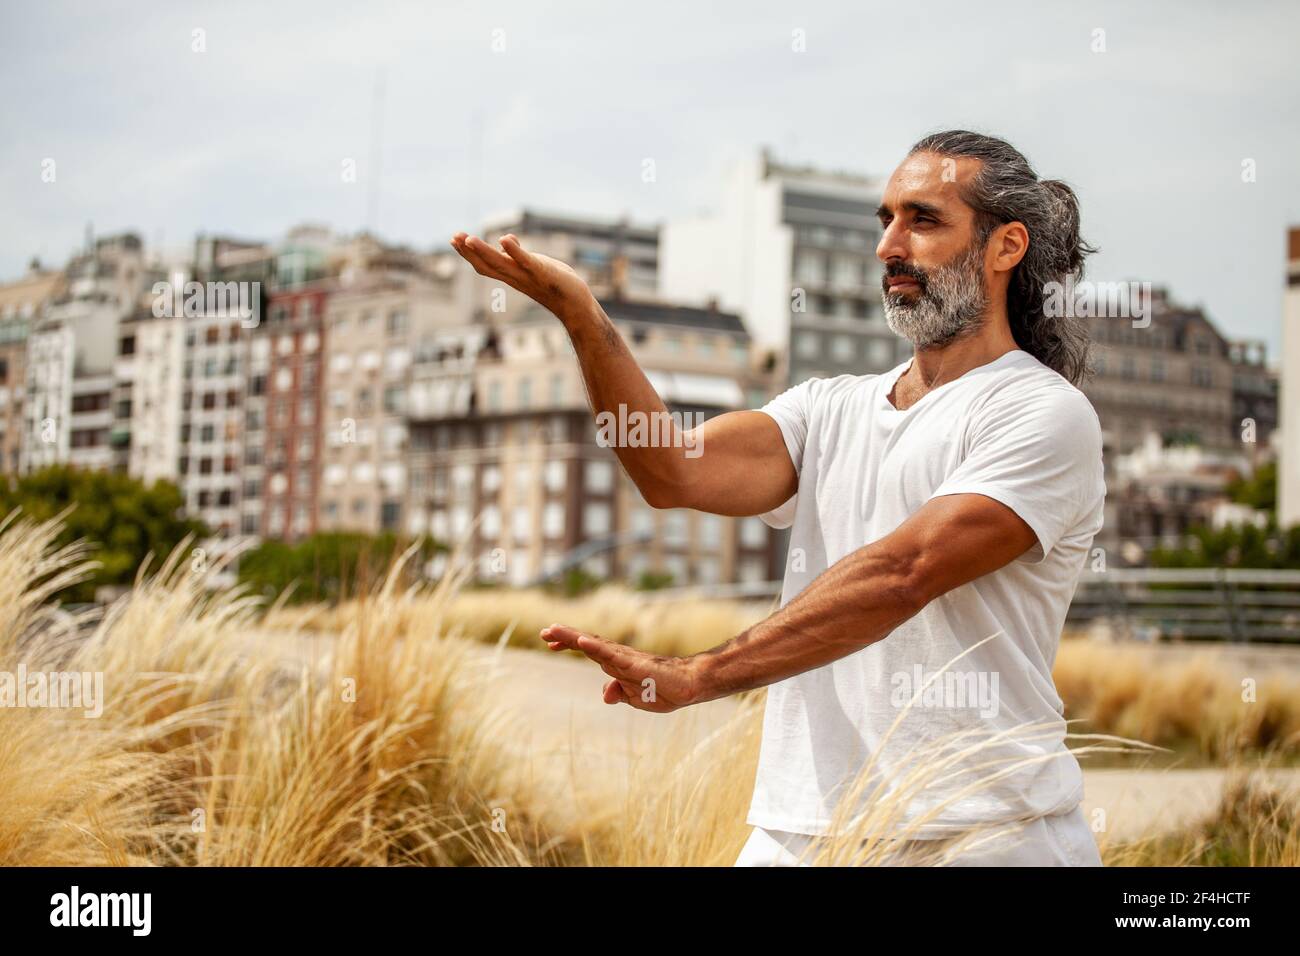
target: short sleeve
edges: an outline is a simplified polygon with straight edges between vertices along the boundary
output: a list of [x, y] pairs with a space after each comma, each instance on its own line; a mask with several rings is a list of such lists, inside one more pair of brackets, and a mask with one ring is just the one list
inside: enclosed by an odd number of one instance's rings
[[1088, 399], [1078, 390], [1063, 388], [1043, 388], [1026, 399], [1023, 392], [1014, 393], [1014, 400], [994, 398], [976, 415], [963, 461], [935, 491], [931, 498], [970, 493], [985, 495], [1009, 507], [1031, 527], [1039, 542], [1024, 559], [1034, 564], [1045, 559], [1062, 538], [1068, 535], [1085, 516], [1092, 514], [1099, 497], [1105, 494], [1100, 423]]
[[[803, 457], [808, 431], [814, 383], [820, 380], [813, 378], [791, 387], [774, 397], [758, 410], [772, 417], [779, 427], [788, 452], [797, 474], [801, 474]], [[768, 526], [777, 529], [787, 528], [792, 524], [798, 495], [796, 493], [779, 507], [757, 516]]]

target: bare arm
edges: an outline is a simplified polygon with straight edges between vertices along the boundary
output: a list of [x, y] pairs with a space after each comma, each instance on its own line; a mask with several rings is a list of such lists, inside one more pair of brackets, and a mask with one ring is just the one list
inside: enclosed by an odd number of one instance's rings
[[[681, 658], [653, 655], [555, 624], [540, 634], [553, 650], [572, 648], [589, 655], [613, 679], [605, 686], [606, 703], [626, 702], [639, 709], [663, 712], [770, 684], [824, 665], [877, 642], [940, 595], [1006, 565], [1032, 547], [1037, 538], [1027, 524], [1008, 507], [980, 494], [964, 494], [937, 498], [927, 503], [891, 534], [844, 557], [820, 575], [784, 608], [727, 642], [701, 654]], [[646, 679], [653, 681], [653, 700], [645, 699]]]
[[[684, 434], [671, 423], [671, 440], [652, 447], [614, 447], [617, 457], [648, 503], [659, 508], [687, 507], [723, 515], [754, 515], [770, 511], [789, 499], [797, 490], [797, 476], [776, 422], [761, 411], [738, 411], [721, 414]], [[503, 282], [550, 310], [564, 326], [574, 346], [593, 413], [609, 412], [618, 417], [620, 405], [651, 420], [666, 421], [668, 410], [616, 328], [580, 277], [567, 265], [549, 257], [525, 251], [513, 235], [502, 236], [500, 251], [480, 238], [457, 233], [451, 244], [480, 274]]]

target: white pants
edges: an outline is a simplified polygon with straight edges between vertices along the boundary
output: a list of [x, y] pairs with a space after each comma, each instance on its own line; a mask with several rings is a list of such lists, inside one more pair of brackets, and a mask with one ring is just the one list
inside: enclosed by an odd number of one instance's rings
[[[958, 866], [991, 866], [998, 867], [1021, 866], [1102, 866], [1100, 855], [1080, 804], [1070, 811], [1052, 816], [1038, 818], [987, 843], [967, 850], [950, 865]], [[810, 835], [763, 829], [755, 826], [734, 866], [806, 866], [817, 848], [809, 848], [820, 838]], [[901, 859], [905, 859], [906, 848], [926, 841], [906, 841]]]

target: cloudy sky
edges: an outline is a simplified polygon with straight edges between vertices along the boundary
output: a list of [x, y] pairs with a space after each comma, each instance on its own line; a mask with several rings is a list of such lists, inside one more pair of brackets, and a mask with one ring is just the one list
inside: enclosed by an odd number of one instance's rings
[[[81, 242], [88, 221], [100, 232], [137, 229], [149, 244], [182, 249], [198, 230], [272, 239], [302, 220], [350, 231], [370, 225], [387, 237], [429, 249], [489, 214], [521, 205], [655, 221], [707, 209], [728, 162], [766, 143], [784, 160], [885, 175], [921, 133], [956, 126], [998, 133], [1022, 148], [1044, 177], [1068, 179], [1080, 191], [1086, 236], [1101, 248], [1089, 276], [1166, 283], [1181, 301], [1204, 305], [1228, 335], [1279, 342], [1285, 228], [1300, 223], [1300, 70], [1296, 65], [1297, 6], [1283, 3], [1072, 3], [1050, 12], [1043, 3], [474, 3], [51, 2], [5, 3], [0, 29], [0, 278], [14, 278], [34, 255], [58, 264]], [[655, 160], [656, 181], [642, 182], [644, 159]], [[42, 182], [42, 163], [54, 159], [55, 182]], [[1244, 160], [1253, 160], [1255, 182], [1242, 182]], [[806, 50], [791, 50], [795, 30], [804, 31]], [[343, 181], [348, 159], [356, 163], [356, 182]]]

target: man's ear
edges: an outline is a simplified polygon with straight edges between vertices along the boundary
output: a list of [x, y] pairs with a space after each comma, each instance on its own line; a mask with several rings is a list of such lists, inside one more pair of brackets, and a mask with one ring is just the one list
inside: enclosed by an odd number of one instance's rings
[[990, 236], [988, 247], [992, 255], [991, 268], [996, 272], [1007, 272], [1015, 268], [1023, 258], [1029, 248], [1029, 238], [1027, 230], [1018, 220], [997, 227]]

